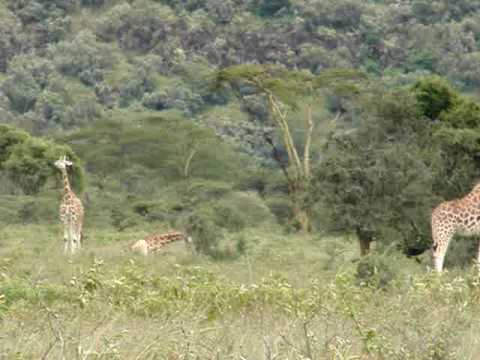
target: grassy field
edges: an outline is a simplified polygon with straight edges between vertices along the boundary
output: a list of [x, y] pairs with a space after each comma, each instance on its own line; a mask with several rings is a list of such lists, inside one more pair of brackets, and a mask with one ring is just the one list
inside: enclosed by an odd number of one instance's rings
[[276, 227], [243, 231], [247, 246], [244, 255], [220, 261], [192, 254], [182, 243], [170, 244], [164, 252], [147, 258], [128, 252], [128, 245], [151, 229], [117, 233], [109, 229], [89, 230], [83, 252], [71, 258], [63, 256], [60, 226], [4, 226], [0, 234], [0, 359], [369, 359], [478, 359], [480, 355], [480, 305], [480, 283], [472, 270], [453, 269], [439, 277], [427, 270], [428, 259], [422, 263], [395, 254], [376, 256], [360, 262], [357, 256], [358, 249], [354, 239], [314, 236], [286, 235]]

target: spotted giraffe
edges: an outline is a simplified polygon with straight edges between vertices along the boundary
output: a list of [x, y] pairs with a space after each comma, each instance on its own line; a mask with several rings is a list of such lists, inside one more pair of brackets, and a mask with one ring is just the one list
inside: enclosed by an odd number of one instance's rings
[[[459, 199], [444, 202], [438, 205], [432, 212], [431, 222], [433, 242], [433, 261], [435, 270], [438, 272], [442, 271], [445, 255], [451, 239], [456, 234], [466, 236], [480, 235], [480, 183], [478, 183], [470, 193]], [[480, 243], [477, 252], [477, 267], [480, 272]]]
[[59, 213], [60, 219], [64, 226], [64, 253], [67, 254], [69, 249], [71, 254], [75, 254], [76, 250], [81, 248], [84, 213], [84, 209], [82, 203], [72, 190], [68, 178], [67, 167], [73, 165], [73, 162], [67, 160], [65, 155], [58, 160], [53, 164], [62, 172], [63, 182], [63, 195], [60, 206]]
[[186, 244], [190, 244], [192, 242], [191, 237], [179, 231], [172, 230], [165, 233], [159, 234], [151, 234], [146, 236], [142, 239], [137, 241], [129, 247], [133, 252], [139, 252], [146, 256], [151, 253], [158, 251], [162, 248], [167, 244], [176, 241], [183, 240]]

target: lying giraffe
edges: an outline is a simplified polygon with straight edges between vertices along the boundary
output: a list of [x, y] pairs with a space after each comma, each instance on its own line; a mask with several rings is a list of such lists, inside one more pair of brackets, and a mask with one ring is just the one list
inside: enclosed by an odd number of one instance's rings
[[[442, 271], [445, 255], [451, 239], [456, 234], [468, 236], [480, 235], [480, 183], [478, 183], [470, 193], [459, 199], [444, 202], [439, 205], [432, 211], [431, 224], [432, 228], [433, 246], [432, 245], [434, 269], [438, 272]], [[480, 272], [480, 243], [477, 252], [477, 265]]]
[[176, 241], [183, 240], [187, 244], [191, 244], [192, 240], [191, 237], [179, 231], [172, 230], [168, 232], [160, 234], [152, 234], [148, 235], [142, 239], [137, 241], [129, 247], [133, 252], [139, 252], [146, 256], [151, 253], [161, 250], [166, 244]]
[[71, 189], [70, 183], [68, 178], [67, 167], [73, 165], [73, 162], [67, 160], [65, 155], [58, 160], [53, 164], [62, 172], [63, 182], [63, 195], [59, 211], [60, 219], [64, 226], [64, 253], [67, 254], [69, 248], [72, 255], [76, 252], [76, 250], [81, 248], [83, 222], [84, 216], [84, 209], [80, 200]]

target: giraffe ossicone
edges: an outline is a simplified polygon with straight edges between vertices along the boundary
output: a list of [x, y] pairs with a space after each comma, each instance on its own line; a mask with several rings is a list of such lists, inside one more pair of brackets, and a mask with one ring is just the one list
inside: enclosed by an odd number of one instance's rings
[[[441, 203], [432, 211], [431, 222], [433, 243], [432, 248], [432, 252], [434, 267], [437, 272], [442, 272], [445, 257], [450, 241], [456, 234], [466, 236], [471, 236], [480, 235], [480, 183], [477, 183], [470, 193], [461, 198]], [[477, 267], [480, 272], [480, 242], [477, 252]]]
[[64, 252], [66, 255], [69, 251], [72, 255], [81, 248], [84, 213], [84, 209], [81, 201], [72, 190], [69, 181], [67, 167], [73, 165], [73, 163], [67, 159], [66, 154], [53, 164], [61, 171], [63, 180], [63, 194], [60, 206], [59, 213], [60, 219], [64, 227]]

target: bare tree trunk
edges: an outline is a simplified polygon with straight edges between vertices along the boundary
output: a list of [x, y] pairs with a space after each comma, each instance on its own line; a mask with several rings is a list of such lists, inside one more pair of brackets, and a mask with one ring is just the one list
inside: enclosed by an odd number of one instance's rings
[[301, 186], [297, 184], [289, 184], [289, 194], [292, 201], [292, 205], [293, 214], [295, 225], [299, 231], [304, 232], [310, 232], [311, 230], [310, 214], [307, 207], [305, 203], [305, 199], [307, 194], [305, 194], [305, 187]]
[[190, 172], [189, 173], [190, 169], [191, 162], [194, 156], [196, 155], [197, 151], [195, 148], [191, 150], [189, 155], [188, 156], [185, 161], [183, 172], [183, 175], [186, 180], [189, 176]]
[[310, 152], [311, 142], [314, 126], [314, 124], [312, 118], [312, 109], [311, 105], [308, 105], [306, 111], [307, 111], [306, 120], [307, 130], [306, 139], [304, 147], [304, 174], [307, 179], [310, 179]]
[[364, 256], [368, 254], [370, 250], [370, 244], [373, 240], [373, 234], [371, 231], [363, 229], [360, 226], [356, 228], [356, 232], [359, 242], [360, 248], [360, 252], [361, 256]]
[[298, 228], [299, 231], [304, 232], [310, 232], [311, 228], [310, 219], [310, 217], [308, 213], [305, 209], [300, 206], [296, 205], [294, 205], [293, 209], [294, 219]]

